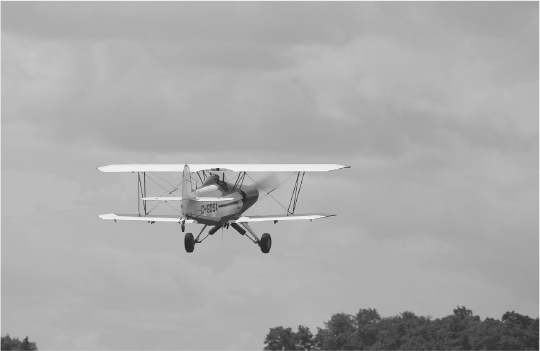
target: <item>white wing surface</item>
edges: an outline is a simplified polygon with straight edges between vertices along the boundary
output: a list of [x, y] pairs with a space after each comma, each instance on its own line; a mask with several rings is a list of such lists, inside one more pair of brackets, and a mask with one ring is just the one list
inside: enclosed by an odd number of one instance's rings
[[121, 165], [111, 165], [98, 167], [98, 170], [105, 172], [183, 172], [184, 164], [123, 164]]
[[[121, 214], [117, 215], [117, 214], [112, 213], [108, 214], [99, 215], [100, 218], [108, 220], [120, 220], [141, 221], [154, 222], [158, 221], [163, 222], [174, 222], [179, 223], [183, 220], [181, 215], [175, 216], [177, 215], [163, 215], [155, 216], [151, 215], [143, 216], [139, 216], [136, 214]], [[197, 223], [196, 221], [191, 219], [187, 219], [184, 223]]]
[[[285, 215], [271, 215], [249, 216], [243, 216], [235, 220], [230, 220], [229, 223], [234, 222], [238, 223], [253, 222], [276, 221], [303, 220], [312, 220], [335, 216], [335, 214], [327, 214], [317, 213], [315, 214], [296, 214], [287, 216]], [[140, 216], [136, 214], [116, 214], [112, 213], [108, 214], [99, 215], [100, 218], [108, 220], [127, 220], [131, 221], [162, 222], [172, 222], [179, 223], [183, 220], [181, 215], [159, 215], [155, 216], [151, 215], [144, 216]], [[184, 223], [198, 223], [196, 220], [188, 219]]]
[[181, 201], [182, 199], [182, 197], [144, 197], [140, 199], [146, 201], [166, 201], [164, 202], [171, 201]]
[[[236, 200], [235, 198], [217, 197], [195, 197], [189, 200], [199, 202], [220, 202], [225, 201]], [[148, 201], [181, 201], [183, 197], [145, 197], [140, 199]]]
[[243, 216], [235, 220], [231, 220], [230, 222], [242, 223], [249, 222], [277, 221], [298, 220], [311, 220], [329, 217], [337, 215], [333, 214], [327, 214], [317, 213], [315, 214], [295, 214], [287, 216], [285, 215], [272, 215], [250, 216]]
[[[298, 171], [305, 172], [323, 172], [341, 169], [351, 167], [337, 164], [188, 164], [191, 172], [196, 172], [204, 170], [213, 171], [253, 172], [294, 172]], [[184, 164], [125, 164], [123, 165], [112, 165], [97, 167], [101, 172], [183, 172]]]

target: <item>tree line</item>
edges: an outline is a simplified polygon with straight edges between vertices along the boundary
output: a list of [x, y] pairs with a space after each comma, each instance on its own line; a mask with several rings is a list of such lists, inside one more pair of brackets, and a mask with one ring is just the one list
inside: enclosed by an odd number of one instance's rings
[[334, 314], [328, 321], [324, 322], [324, 328], [318, 328], [314, 336], [307, 327], [299, 326], [296, 332], [289, 328], [277, 327], [271, 328], [264, 342], [264, 350], [487, 350], [539, 350], [539, 319], [521, 315], [513, 311], [504, 313], [501, 320], [487, 318], [483, 321], [470, 310], [458, 306], [450, 316], [434, 319], [430, 317], [418, 316], [411, 312], [404, 312], [397, 316], [381, 318], [376, 309], [360, 309], [356, 316], [343, 313]]
[[28, 337], [25, 337], [22, 342], [17, 338], [11, 338], [9, 334], [6, 334], [6, 336], [2, 336], [1, 339], [1, 350], [24, 350], [33, 351], [38, 350], [35, 343], [28, 340]]

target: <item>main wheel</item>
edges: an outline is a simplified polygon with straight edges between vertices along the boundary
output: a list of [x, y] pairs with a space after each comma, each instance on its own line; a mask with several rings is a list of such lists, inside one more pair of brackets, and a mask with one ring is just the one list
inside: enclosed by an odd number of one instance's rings
[[260, 247], [262, 252], [266, 254], [267, 253], [270, 251], [272, 243], [272, 240], [270, 234], [266, 233], [265, 232], [262, 236], [260, 241], [259, 244]]
[[194, 237], [192, 233], [186, 233], [185, 236], [184, 243], [186, 252], [190, 253], [194, 251], [195, 242]]

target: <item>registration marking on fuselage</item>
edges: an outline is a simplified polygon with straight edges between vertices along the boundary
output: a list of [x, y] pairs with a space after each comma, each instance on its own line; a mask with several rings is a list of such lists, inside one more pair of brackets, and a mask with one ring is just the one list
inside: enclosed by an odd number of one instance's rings
[[201, 208], [201, 214], [208, 213], [213, 213], [218, 211], [218, 206], [217, 202], [215, 203], [211, 203], [206, 205], [202, 205]]

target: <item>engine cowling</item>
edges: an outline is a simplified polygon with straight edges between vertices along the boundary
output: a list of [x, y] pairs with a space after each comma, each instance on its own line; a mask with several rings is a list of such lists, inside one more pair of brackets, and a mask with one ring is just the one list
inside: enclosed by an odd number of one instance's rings
[[259, 191], [256, 186], [250, 185], [243, 185], [240, 189], [240, 191], [243, 197], [243, 206], [241, 211], [243, 212], [255, 204], [259, 197]]

